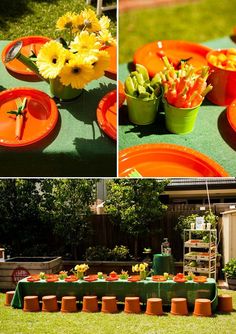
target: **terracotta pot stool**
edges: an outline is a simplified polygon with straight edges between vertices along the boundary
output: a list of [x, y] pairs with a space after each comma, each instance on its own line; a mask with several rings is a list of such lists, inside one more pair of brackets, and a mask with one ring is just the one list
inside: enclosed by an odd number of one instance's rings
[[163, 315], [162, 303], [162, 299], [158, 298], [148, 298], [147, 301], [146, 312], [144, 312], [148, 315]]
[[84, 296], [83, 299], [83, 304], [82, 311], [85, 312], [96, 312], [100, 311], [98, 309], [98, 303], [97, 296]]
[[5, 295], [5, 304], [3, 305], [7, 306], [11, 306], [11, 302], [13, 298], [15, 291], [7, 291]]
[[186, 298], [172, 298], [171, 301], [171, 314], [176, 315], [188, 315], [187, 301]]
[[221, 312], [226, 312], [226, 313], [234, 311], [233, 310], [232, 296], [226, 294], [224, 295], [219, 295], [218, 298], [218, 311]]
[[195, 301], [194, 310], [193, 314], [197, 316], [206, 316], [204, 317], [210, 316], [212, 315], [211, 308], [211, 301], [209, 299], [205, 299], [201, 298], [203, 299], [196, 299]]
[[118, 311], [116, 297], [114, 296], [105, 296], [103, 297], [102, 298], [102, 306], [101, 311], [105, 313], [117, 313]]
[[40, 311], [39, 301], [38, 300], [38, 296], [25, 296], [24, 299], [24, 304], [23, 311], [28, 312], [36, 312]]
[[125, 305], [124, 312], [127, 313], [139, 313], [141, 312], [140, 303], [139, 297], [126, 297], [125, 300]]
[[42, 311], [45, 312], [57, 312], [58, 310], [57, 297], [54, 295], [50, 295], [42, 297]]
[[62, 296], [61, 308], [61, 312], [68, 313], [77, 312], [76, 297], [74, 296], [64, 296], [63, 298]]

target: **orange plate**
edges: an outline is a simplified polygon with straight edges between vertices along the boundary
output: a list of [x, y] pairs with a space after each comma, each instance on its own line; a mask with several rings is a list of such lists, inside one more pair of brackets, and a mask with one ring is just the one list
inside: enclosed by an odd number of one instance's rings
[[174, 282], [179, 283], [183, 283], [187, 282], [187, 279], [185, 278], [174, 277], [173, 280]]
[[140, 281], [140, 276], [130, 276], [129, 278], [128, 276], [128, 281], [131, 282], [136, 282]]
[[42, 45], [51, 40], [49, 38], [41, 36], [25, 36], [27, 37], [22, 37], [15, 40], [9, 43], [4, 49], [2, 53], [2, 61], [3, 63], [13, 76], [18, 76], [18, 75], [22, 76], [18, 79], [22, 79], [26, 81], [39, 81], [41, 80], [35, 73], [30, 70], [22, 63], [19, 60], [15, 59], [14, 60], [7, 63], [5, 62], [5, 58], [6, 54], [10, 49], [16, 42], [21, 41], [23, 42], [23, 46], [21, 52], [24, 55], [28, 57], [31, 53], [32, 47], [37, 56], [39, 50], [42, 46]]
[[136, 51], [134, 55], [134, 63], [137, 64], [138, 63], [144, 65], [147, 69], [151, 78], [158, 72], [164, 69], [162, 58], [165, 54], [169, 59], [172, 63], [178, 63], [181, 59], [185, 59], [193, 57], [187, 62], [197, 68], [207, 64], [206, 55], [211, 49], [205, 46], [198, 44], [190, 42], [177, 40], [166, 40], [162, 41], [158, 41], [147, 44], [143, 46]]
[[117, 136], [117, 90], [114, 90], [105, 95], [99, 103], [97, 110], [97, 120], [100, 127], [106, 134], [114, 140], [116, 140]]
[[90, 282], [95, 281], [99, 278], [98, 277], [97, 275], [89, 275], [85, 277], [84, 276], [84, 280]]
[[119, 177], [127, 177], [131, 173], [134, 168], [144, 177], [192, 177], [203, 176], [205, 177], [228, 176], [228, 174], [220, 165], [201, 153], [190, 148], [173, 144], [159, 143], [161, 144], [145, 144], [131, 147], [120, 151], [119, 156]]
[[27, 281], [30, 282], [36, 282], [40, 280], [40, 278], [34, 278], [30, 276], [30, 277], [27, 278]]
[[109, 281], [116, 281], [120, 278], [118, 276], [116, 277], [111, 277], [109, 276], [104, 280]]
[[[47, 94], [38, 90], [29, 88], [17, 88], [13, 89], [7, 90], [0, 93], [0, 145], [14, 147], [29, 145], [40, 140], [48, 135], [56, 125], [58, 118], [58, 110], [54, 100], [50, 98]], [[16, 99], [20, 97], [22, 101], [25, 96], [27, 98], [26, 111], [24, 118], [21, 140], [15, 139], [15, 129], [16, 123], [14, 115], [7, 114], [8, 111], [17, 109]]]
[[154, 275], [153, 277], [152, 275], [152, 280], [155, 281], [166, 281], [167, 279], [162, 275]]
[[195, 276], [193, 280], [195, 281], [193, 282], [199, 283], [203, 283], [207, 282], [207, 277], [205, 276]]
[[56, 282], [60, 279], [56, 278], [50, 278], [46, 279], [46, 282]]
[[107, 47], [103, 47], [102, 49], [108, 52], [110, 56], [110, 63], [108, 68], [105, 72], [105, 75], [110, 78], [112, 79], [116, 79], [117, 71], [117, 50], [116, 46], [109, 46]]
[[79, 279], [74, 276], [67, 276], [69, 277], [65, 278], [65, 281], [68, 282], [72, 282], [79, 281], [77, 280]]
[[235, 132], [236, 132], [236, 98], [227, 108], [227, 118], [230, 125]]

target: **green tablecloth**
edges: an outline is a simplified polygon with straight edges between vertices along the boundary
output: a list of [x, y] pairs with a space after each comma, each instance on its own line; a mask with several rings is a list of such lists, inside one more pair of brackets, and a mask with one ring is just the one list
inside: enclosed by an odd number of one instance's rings
[[174, 274], [174, 264], [172, 255], [166, 255], [158, 254], [154, 254], [153, 259], [153, 264], [152, 268], [154, 272], [153, 274], [156, 275], [163, 275], [164, 272], [171, 274]]
[[[0, 146], [0, 176], [106, 176], [116, 176], [116, 143], [100, 130], [96, 120], [96, 109], [99, 102], [104, 95], [110, 91], [116, 88], [116, 82], [106, 77], [102, 77], [101, 79], [91, 82], [81, 96], [76, 100], [72, 102], [62, 103], [59, 106], [60, 117], [56, 127], [48, 137], [41, 141], [33, 145], [27, 147], [15, 149]], [[0, 90], [17, 87], [30, 87], [38, 89], [50, 94], [48, 85], [44, 82], [29, 82], [17, 80], [8, 73], [1, 61], [0, 68]], [[8, 42], [0, 40], [0, 52]]]
[[[236, 148], [236, 134], [230, 126], [226, 117], [226, 108], [211, 104], [209, 101], [205, 100], [200, 109], [194, 131], [190, 134], [182, 135], [170, 134], [165, 128], [164, 114], [159, 114], [155, 123], [148, 126], [139, 126], [131, 124], [128, 120], [126, 106], [123, 107], [119, 114], [120, 115], [119, 138], [119, 150], [140, 144], [151, 143], [172, 143], [192, 148], [205, 154], [220, 164], [230, 175], [235, 176], [236, 174], [236, 156], [235, 152]], [[214, 49], [223, 48], [235, 47], [235, 43], [233, 43], [229, 37], [226, 37], [221, 39], [210, 41], [204, 44]], [[119, 66], [119, 78], [123, 83], [129, 72], [127, 63]]]
[[172, 281], [160, 282], [153, 282], [150, 278], [144, 281], [134, 282], [130, 282], [121, 280], [110, 282], [103, 280], [98, 280], [94, 282], [79, 281], [71, 283], [60, 281], [53, 283], [48, 283], [44, 281], [34, 282], [27, 282], [26, 278], [18, 282], [12, 302], [12, 306], [15, 308], [23, 308], [23, 304], [24, 296], [29, 295], [38, 295], [40, 299], [43, 295], [56, 295], [59, 300], [64, 296], [76, 296], [78, 301], [82, 301], [82, 297], [85, 295], [97, 295], [100, 300], [102, 296], [115, 295], [119, 301], [124, 301], [126, 296], [139, 296], [141, 302], [146, 302], [147, 298], [154, 297], [162, 298], [163, 302], [163, 305], [170, 305], [172, 297], [183, 297], [187, 298], [189, 307], [193, 308], [195, 299], [202, 297], [211, 299], [213, 301], [212, 306], [214, 310], [217, 304], [217, 291], [215, 279], [208, 279], [207, 283], [200, 284], [192, 282], [180, 283], [176, 283]]

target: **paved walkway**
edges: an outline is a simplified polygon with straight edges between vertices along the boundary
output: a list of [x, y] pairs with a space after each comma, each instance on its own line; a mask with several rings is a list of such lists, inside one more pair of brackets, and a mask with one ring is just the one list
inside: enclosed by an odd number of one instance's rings
[[189, 3], [199, 1], [197, 0], [119, 0], [119, 11], [122, 12], [134, 9], [150, 7], [154, 7], [170, 5], [178, 4], [183, 3]]

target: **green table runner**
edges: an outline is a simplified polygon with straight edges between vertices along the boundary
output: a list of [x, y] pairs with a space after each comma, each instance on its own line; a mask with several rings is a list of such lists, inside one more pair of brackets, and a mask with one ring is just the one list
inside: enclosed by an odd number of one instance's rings
[[[96, 118], [96, 109], [99, 102], [106, 93], [116, 88], [116, 82], [106, 77], [103, 77], [98, 80], [91, 82], [86, 88], [80, 97], [72, 102], [61, 103], [58, 106], [60, 116], [56, 127], [48, 137], [30, 146], [14, 149], [0, 146], [0, 176], [106, 176], [116, 176], [116, 143], [111, 139], [99, 128]], [[0, 90], [18, 87], [30, 87], [44, 91], [50, 95], [48, 83], [43, 82], [29, 82], [18, 80], [11, 76], [6, 70], [1, 61], [0, 64]], [[6, 41], [0, 41], [0, 52], [9, 43]]]
[[46, 295], [56, 295], [59, 300], [64, 296], [76, 296], [79, 301], [81, 301], [84, 295], [96, 295], [100, 299], [104, 296], [112, 295], [117, 297], [118, 301], [124, 301], [126, 296], [139, 296], [141, 302], [146, 302], [147, 298], [154, 297], [162, 298], [163, 302], [163, 305], [170, 305], [172, 297], [183, 297], [187, 298], [189, 307], [193, 308], [195, 299], [200, 297], [208, 298], [214, 301], [212, 305], [214, 310], [217, 304], [217, 294], [216, 283], [214, 279], [208, 279], [208, 282], [200, 284], [192, 282], [180, 283], [176, 283], [172, 281], [160, 282], [153, 282], [150, 278], [144, 281], [132, 282], [121, 280], [110, 282], [103, 280], [98, 280], [93, 282], [79, 281], [73, 283], [69, 282], [60, 281], [53, 283], [48, 283], [44, 281], [34, 282], [27, 282], [26, 278], [18, 282], [12, 302], [12, 306], [15, 308], [23, 308], [23, 304], [24, 296], [29, 295], [38, 295], [40, 299]]
[[171, 274], [174, 274], [174, 264], [172, 255], [166, 255], [158, 254], [154, 254], [153, 259], [153, 265], [152, 269], [154, 270], [154, 275], [163, 275], [164, 272]]
[[[211, 104], [209, 101], [205, 100], [200, 109], [194, 131], [190, 134], [182, 135], [171, 134], [166, 130], [164, 116], [163, 114], [159, 114], [155, 123], [148, 126], [139, 126], [131, 124], [128, 120], [126, 106], [125, 106], [120, 110], [119, 143], [119, 150], [140, 144], [159, 143], [169, 143], [176, 144], [192, 148], [208, 156], [220, 164], [230, 175], [235, 176], [236, 174], [236, 157], [235, 153], [236, 147], [236, 134], [230, 126], [226, 117], [226, 108]], [[235, 47], [235, 42], [234, 44], [228, 36], [224, 38], [208, 42], [204, 44], [214, 49], [223, 48]], [[127, 63], [119, 66], [119, 78], [123, 83], [129, 72]]]

